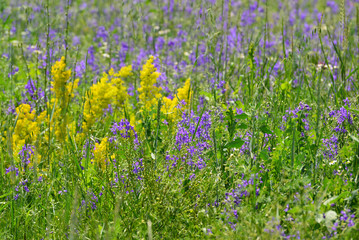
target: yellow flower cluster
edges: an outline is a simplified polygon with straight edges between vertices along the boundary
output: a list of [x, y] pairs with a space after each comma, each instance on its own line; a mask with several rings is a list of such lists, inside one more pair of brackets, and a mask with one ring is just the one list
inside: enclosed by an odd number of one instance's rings
[[[169, 120], [173, 121], [180, 117], [180, 110], [179, 108], [183, 109], [189, 107], [191, 98], [192, 92], [190, 88], [190, 79], [187, 79], [185, 83], [184, 87], [178, 89], [176, 95], [172, 100], [166, 97], [164, 98], [163, 99], [164, 104], [161, 110], [167, 115]], [[184, 102], [184, 106], [180, 105]]]
[[79, 79], [75, 79], [74, 83], [68, 81], [70, 78], [71, 74], [71, 70], [64, 70], [66, 69], [65, 58], [63, 57], [62, 56], [61, 60], [56, 62], [52, 68], [52, 71], [51, 71], [53, 78], [52, 84], [53, 88], [53, 92], [55, 93], [55, 98], [56, 100], [61, 102], [61, 108], [64, 109], [68, 104], [71, 98], [74, 97], [74, 90], [76, 90], [78, 86]]
[[[109, 105], [114, 103], [115, 105], [119, 107], [123, 106], [128, 98], [128, 94], [121, 78], [126, 77], [132, 75], [132, 66], [122, 67], [118, 73], [114, 73], [114, 69], [110, 69], [109, 74], [104, 73], [101, 79], [95, 84], [91, 86], [88, 97], [86, 99], [84, 107], [84, 120], [83, 127], [84, 131], [88, 131], [96, 121], [98, 119], [103, 115], [104, 109], [108, 108]], [[110, 82], [109, 77], [112, 77]]]
[[161, 94], [158, 92], [162, 89], [160, 87], [156, 87], [155, 85], [160, 74], [157, 70], [153, 64], [154, 60], [154, 56], [151, 56], [143, 67], [140, 73], [141, 85], [141, 86], [138, 90], [140, 94], [139, 97], [145, 109], [149, 109], [153, 106], [157, 104], [157, 99], [161, 98]]
[[31, 106], [27, 104], [22, 104], [16, 108], [17, 118], [16, 124], [12, 138], [13, 150], [15, 156], [21, 149], [25, 144], [34, 144], [36, 141], [40, 131], [37, 121], [35, 119], [36, 113], [35, 109], [31, 111]]
[[113, 69], [112, 69], [109, 71], [109, 75], [112, 77], [111, 82], [115, 88], [116, 94], [115, 92], [115, 97], [114, 101], [115, 105], [119, 107], [123, 106], [125, 102], [128, 98], [128, 94], [126, 88], [122, 79], [120, 78], [124, 78], [132, 75], [132, 66], [124, 66], [126, 67], [122, 67], [118, 73], [114, 73]]
[[85, 122], [83, 124], [83, 129], [87, 132], [96, 121], [97, 119], [103, 115], [103, 110], [108, 107], [109, 104], [111, 104], [116, 93], [115, 89], [109, 81], [108, 74], [104, 73], [103, 74], [102, 78], [95, 84], [91, 86], [88, 97], [85, 102], [84, 109], [84, 118]]
[[106, 167], [106, 161], [108, 158], [108, 147], [109, 149], [108, 142], [108, 137], [107, 139], [106, 137], [102, 139], [101, 143], [95, 143], [95, 147], [93, 151], [94, 157], [94, 163], [98, 165], [101, 169], [105, 169]]
[[[66, 132], [68, 125], [69, 120], [66, 114], [66, 110], [71, 100], [74, 96], [74, 92], [78, 87], [79, 78], [72, 82], [68, 82], [71, 76], [71, 70], [66, 70], [66, 65], [64, 56], [61, 60], [56, 62], [53, 66], [51, 71], [53, 78], [52, 84], [53, 88], [52, 90], [55, 94], [55, 96], [52, 100], [51, 106], [49, 105], [50, 109], [55, 104], [56, 107], [53, 115], [51, 125], [55, 121], [55, 135], [58, 140], [63, 141], [65, 138], [67, 133]], [[53, 126], [50, 126], [50, 131], [53, 131]]]

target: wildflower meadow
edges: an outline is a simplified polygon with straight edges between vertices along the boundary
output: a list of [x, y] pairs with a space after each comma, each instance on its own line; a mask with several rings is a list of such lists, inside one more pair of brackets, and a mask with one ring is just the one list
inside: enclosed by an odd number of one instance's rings
[[359, 0], [50, 0], [0, 0], [0, 239], [331, 239], [359, 239]]

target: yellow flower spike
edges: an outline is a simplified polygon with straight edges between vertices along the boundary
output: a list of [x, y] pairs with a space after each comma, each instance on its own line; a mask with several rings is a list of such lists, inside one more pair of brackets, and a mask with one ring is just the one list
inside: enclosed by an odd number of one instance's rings
[[53, 87], [53, 91], [55, 94], [55, 98], [58, 100], [62, 100], [62, 105], [64, 106], [67, 104], [65, 98], [66, 100], [66, 95], [68, 95], [67, 86], [67, 82], [69, 79], [71, 75], [71, 70], [65, 70], [66, 66], [65, 61], [65, 57], [62, 57], [61, 60], [55, 63], [52, 68], [51, 73], [53, 77], [52, 85]]
[[[115, 104], [115, 106], [120, 107], [124, 105], [128, 98], [127, 90], [122, 79], [120, 78], [131, 76], [132, 74], [132, 66], [121, 67], [121, 70], [116, 74], [113, 69], [110, 69], [108, 74], [103, 72], [102, 78], [95, 84], [91, 86], [88, 95], [85, 99], [84, 111], [83, 113], [84, 117], [83, 128], [85, 132], [89, 131], [94, 124], [103, 114], [105, 109], [107, 109], [110, 104]], [[108, 78], [111, 77], [111, 79]]]
[[90, 90], [85, 102], [84, 109], [84, 120], [83, 127], [85, 131], [88, 131], [98, 118], [100, 118], [103, 114], [103, 110], [107, 108], [109, 104], [113, 103], [113, 100], [116, 95], [116, 88], [110, 83], [108, 78], [108, 74], [104, 73], [103, 74], [102, 78], [95, 84], [90, 87]]
[[141, 86], [138, 90], [140, 94], [139, 96], [140, 100], [144, 106], [144, 108], [149, 110], [153, 106], [157, 104], [157, 99], [161, 98], [163, 96], [159, 93], [161, 89], [160, 87], [156, 87], [155, 85], [160, 74], [157, 70], [153, 64], [154, 60], [154, 56], [151, 56], [147, 61], [140, 72]]
[[188, 78], [185, 83], [184, 87], [178, 89], [177, 91], [177, 95], [180, 100], [184, 100], [185, 101], [187, 106], [189, 105], [192, 92], [190, 92], [190, 78]]
[[[53, 66], [51, 72], [53, 78], [52, 85], [52, 90], [55, 94], [55, 97], [51, 101], [51, 105], [48, 105], [49, 109], [55, 104], [57, 106], [53, 116], [51, 124], [55, 123], [55, 135], [59, 141], [64, 141], [67, 135], [66, 133], [68, 122], [68, 117], [62, 113], [67, 108], [71, 100], [74, 96], [74, 92], [78, 87], [79, 79], [77, 79], [73, 82], [69, 82], [71, 75], [71, 70], [66, 70], [66, 65], [64, 56], [61, 60], [56, 62]], [[47, 113], [41, 113], [39, 116], [40, 119], [44, 119]], [[49, 129], [54, 129], [51, 125]]]
[[15, 157], [24, 145], [25, 143], [30, 144], [34, 144], [36, 141], [40, 132], [40, 129], [37, 122], [35, 118], [35, 110], [31, 111], [31, 106], [27, 104], [22, 104], [16, 108], [17, 116], [17, 120], [15, 128], [13, 134], [12, 139], [12, 143], [13, 153]]
[[[185, 109], [189, 107], [192, 94], [192, 92], [190, 89], [190, 79], [188, 78], [185, 83], [184, 87], [178, 89], [176, 95], [172, 100], [166, 97], [162, 99], [164, 103], [162, 107], [162, 112], [166, 114], [169, 119], [169, 120], [173, 121], [177, 120], [180, 116], [180, 110], [177, 108], [182, 107], [180, 108]], [[184, 100], [185, 106], [179, 106]]]
[[109, 76], [113, 76], [114, 74], [114, 69], [112, 67], [109, 71]]
[[101, 143], [95, 143], [95, 147], [93, 151], [94, 157], [94, 163], [98, 165], [101, 169], [105, 169], [106, 168], [106, 164], [108, 152], [108, 137], [107, 139], [106, 137], [102, 139]]
[[122, 67], [118, 73], [113, 76], [118, 77], [124, 78], [132, 75], [132, 66], [130, 65], [128, 66], [126, 66]]

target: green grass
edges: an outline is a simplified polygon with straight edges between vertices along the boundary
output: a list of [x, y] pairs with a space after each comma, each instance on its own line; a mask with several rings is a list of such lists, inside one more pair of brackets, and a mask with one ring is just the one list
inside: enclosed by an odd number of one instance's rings
[[[0, 100], [2, 104], [0, 115], [0, 239], [263, 239], [320, 239], [324, 238], [358, 239], [359, 128], [357, 9], [359, 4], [347, 1], [345, 10], [334, 14], [326, 1], [298, 1], [298, 14], [307, 11], [304, 20], [291, 24], [289, 16], [294, 8], [291, 1], [282, 1], [282, 7], [276, 1], [258, 2], [263, 11], [246, 11], [255, 1], [243, 1], [239, 8], [234, 1], [218, 1], [213, 6], [209, 1], [175, 2], [175, 10], [171, 13], [165, 12], [170, 2], [154, 1], [125, 2], [105, 1], [58, 1], [47, 1], [30, 4], [7, 1], [0, 2], [1, 17], [0, 28]], [[104, 113], [87, 133], [83, 128], [85, 100], [92, 96], [90, 89], [112, 66], [118, 72], [120, 64], [134, 66], [133, 75], [122, 79], [127, 90], [140, 88], [142, 66], [152, 53], [156, 54], [161, 77], [155, 83], [163, 88], [153, 108], [145, 109], [137, 91], [130, 95], [125, 105]], [[30, 165], [24, 164], [13, 144], [14, 130], [20, 123], [18, 114], [8, 112], [10, 104], [18, 106], [23, 102], [29, 103], [37, 118], [43, 110], [48, 110], [36, 137], [32, 136], [24, 142], [32, 147]], [[68, 106], [56, 115], [59, 104], [50, 101], [57, 98], [49, 86], [54, 79], [50, 68], [65, 54], [67, 69], [73, 70], [69, 82], [79, 78], [81, 82]], [[162, 111], [165, 97], [175, 97], [187, 78], [191, 78], [190, 99], [178, 99], [188, 103], [178, 109], [179, 117], [173, 122], [169, 114]], [[138, 135], [138, 145], [133, 134], [125, 138], [110, 132], [114, 122], [130, 121]], [[106, 138], [110, 139], [103, 160], [107, 161], [106, 168], [98, 166], [93, 151]], [[44, 96], [34, 99], [25, 87], [31, 77], [38, 92], [45, 89]], [[63, 130], [66, 134], [64, 142], [56, 137], [56, 125], [66, 117], [70, 120]], [[98, 37], [100, 25], [108, 32], [106, 38]], [[252, 12], [256, 13], [251, 25], [242, 24], [250, 20]], [[182, 35], [187, 39], [173, 48]], [[80, 37], [81, 44], [75, 45], [74, 36]], [[125, 43], [130, 47], [125, 56], [119, 61], [126, 48]], [[8, 74], [16, 67], [20, 68], [16, 74]], [[239, 39], [231, 40], [234, 31]], [[340, 24], [344, 15], [345, 29]], [[33, 52], [30, 46], [37, 46], [38, 50]], [[165, 43], [161, 48], [159, 42], [162, 38]], [[304, 22], [311, 27], [306, 32]], [[265, 40], [274, 45], [264, 46]], [[325, 15], [318, 21], [319, 12]], [[93, 46], [94, 58], [89, 50]]]

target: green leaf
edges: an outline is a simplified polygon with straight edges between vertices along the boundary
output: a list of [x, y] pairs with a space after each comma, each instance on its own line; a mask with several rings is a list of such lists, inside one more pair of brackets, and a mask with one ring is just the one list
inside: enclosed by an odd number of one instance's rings
[[359, 189], [357, 189], [353, 191], [352, 190], [351, 194], [349, 194], [347, 198], [344, 200], [353, 201], [355, 199], [358, 194]]
[[238, 125], [237, 128], [242, 129], [246, 129], [249, 127], [245, 124], [242, 123]]
[[199, 91], [199, 94], [207, 97], [210, 99], [213, 97], [212, 94], [205, 91]]
[[351, 134], [349, 132], [349, 136], [355, 141], [359, 143], [359, 139]]
[[6, 206], [7, 208], [7, 205], [11, 202], [9, 201], [7, 202], [0, 207], [0, 213]]
[[1, 195], [0, 198], [3, 198], [13, 193], [11, 192], [9, 192], [9, 193]]
[[294, 214], [299, 213], [303, 210], [298, 206], [297, 206], [293, 208], [288, 211], [288, 213]]
[[159, 11], [156, 9], [150, 9], [149, 12], [152, 13], [157, 13]]
[[8, 29], [13, 21], [10, 17], [10, 15], [6, 18], [7, 19], [3, 21], [3, 27], [7, 29]]
[[242, 114], [237, 115], [236, 114], [235, 119], [238, 119], [243, 120], [248, 118], [248, 115], [246, 113], [242, 113]]
[[[237, 101], [236, 104], [236, 106], [240, 109], [245, 110], [245, 107], [241, 101]], [[241, 76], [238, 83], [239, 83], [238, 87], [240, 84], [241, 79], [245, 76], [241, 75]]]
[[330, 198], [323, 202], [324, 205], [327, 205], [338, 202], [340, 199], [349, 197], [350, 196], [350, 192], [348, 191], [346, 191], [337, 196], [334, 196]]
[[99, 225], [98, 226], [98, 230], [100, 234], [101, 236], [103, 231], [103, 226]]
[[260, 154], [260, 158], [264, 160], [268, 160], [269, 159], [269, 155], [267, 149], [263, 149], [265, 150], [262, 150]]
[[246, 141], [241, 140], [243, 139], [238, 138], [237, 139], [225, 145], [226, 148], [241, 148], [242, 146], [245, 142]]
[[282, 136], [283, 135], [283, 131], [281, 129], [277, 128], [274, 130], [275, 135], [278, 136]]
[[273, 132], [270, 130], [269, 129], [267, 125], [264, 125], [260, 127], [260, 130], [264, 133], [273, 135]]
[[334, 196], [330, 198], [323, 202], [324, 205], [328, 205], [333, 203], [337, 201], [338, 196]]
[[285, 91], [286, 90], [290, 90], [290, 86], [289, 82], [283, 82], [285, 83], [281, 84], [281, 89]]

